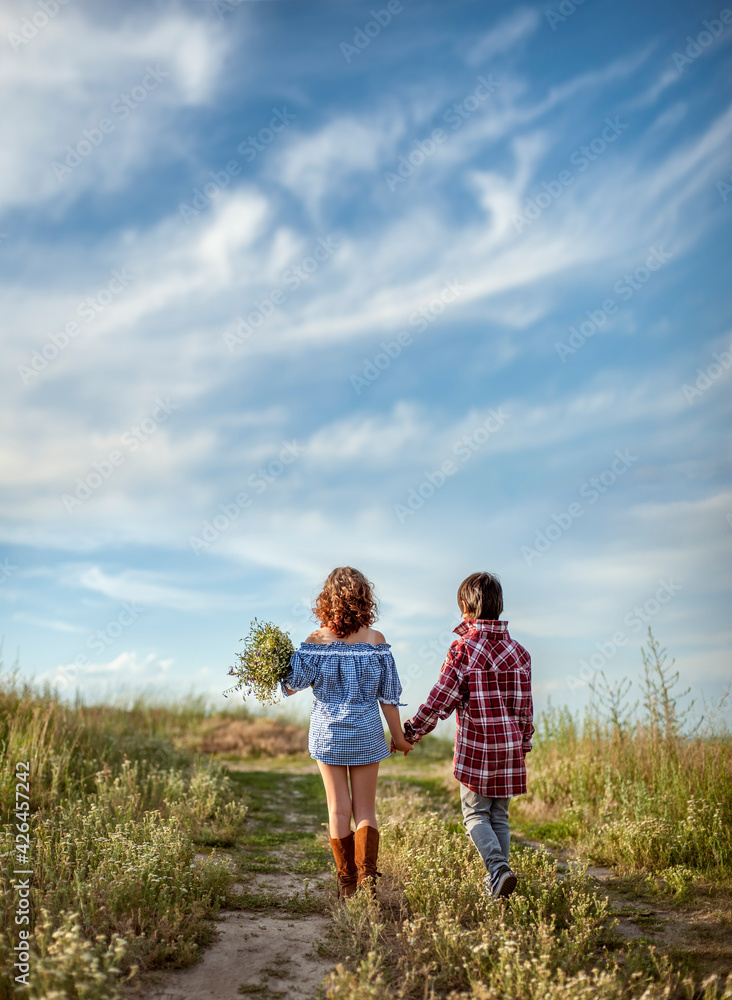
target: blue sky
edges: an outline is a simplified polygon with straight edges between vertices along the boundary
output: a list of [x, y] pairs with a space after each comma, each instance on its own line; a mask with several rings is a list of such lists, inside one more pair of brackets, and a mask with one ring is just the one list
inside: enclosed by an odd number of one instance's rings
[[558, 4], [209, 2], [103, 3], [2, 3], [3, 146], [0, 197], [3, 476], [0, 593], [6, 661], [18, 651], [22, 671], [92, 699], [137, 690], [220, 693], [240, 639], [254, 616], [282, 623], [300, 642], [311, 628], [307, 609], [325, 575], [336, 565], [355, 564], [375, 582], [382, 608], [380, 626], [394, 650], [411, 712], [428, 691], [458, 621], [455, 588], [468, 573], [485, 568], [501, 575], [510, 630], [532, 652], [536, 700], [583, 706], [594, 671], [637, 679], [645, 629], [650, 623], [698, 698], [719, 699], [729, 682], [732, 491], [729, 475], [732, 342], [729, 227], [732, 220], [731, 16], [709, 3], [590, 1]]

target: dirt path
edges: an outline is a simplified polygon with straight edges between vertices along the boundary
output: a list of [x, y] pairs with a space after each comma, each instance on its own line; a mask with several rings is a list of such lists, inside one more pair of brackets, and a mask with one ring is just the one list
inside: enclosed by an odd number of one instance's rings
[[320, 777], [309, 773], [297, 774], [248, 769], [243, 765], [231, 771], [250, 803], [245, 840], [226, 853], [237, 879], [224, 910], [216, 917], [216, 940], [204, 950], [202, 960], [190, 969], [146, 973], [125, 991], [129, 1000], [238, 1000], [245, 995], [268, 1000], [283, 997], [305, 1000], [317, 997], [320, 984], [333, 965], [324, 954], [323, 943], [331, 923], [330, 906], [333, 896], [332, 860], [323, 826], [327, 816]]

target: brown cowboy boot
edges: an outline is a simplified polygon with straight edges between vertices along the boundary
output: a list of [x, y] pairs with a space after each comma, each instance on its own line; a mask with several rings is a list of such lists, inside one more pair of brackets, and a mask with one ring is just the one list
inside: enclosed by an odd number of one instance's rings
[[346, 838], [329, 838], [337, 869], [337, 875], [338, 897], [344, 897], [352, 896], [356, 891], [358, 873], [354, 859], [354, 834], [350, 832]]
[[381, 875], [376, 868], [379, 840], [379, 831], [372, 826], [363, 826], [356, 831], [354, 840], [355, 846], [355, 862], [358, 872], [358, 878], [357, 882], [358, 888], [364, 886], [373, 894], [375, 893], [376, 877]]

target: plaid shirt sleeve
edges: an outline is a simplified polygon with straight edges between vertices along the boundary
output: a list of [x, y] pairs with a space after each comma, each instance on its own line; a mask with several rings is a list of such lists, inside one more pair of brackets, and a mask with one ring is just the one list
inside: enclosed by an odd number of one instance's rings
[[439, 678], [430, 693], [426, 701], [418, 710], [412, 719], [407, 721], [404, 726], [405, 737], [411, 742], [417, 742], [435, 728], [438, 720], [448, 718], [468, 695], [468, 689], [463, 667], [466, 660], [463, 643], [457, 639], [451, 646], [441, 669]]
[[529, 659], [517, 673], [515, 686], [507, 699], [506, 706], [510, 714], [514, 717], [522, 732], [522, 752], [526, 755], [532, 748], [531, 740], [535, 730], [533, 723], [533, 705], [531, 685], [531, 664]]

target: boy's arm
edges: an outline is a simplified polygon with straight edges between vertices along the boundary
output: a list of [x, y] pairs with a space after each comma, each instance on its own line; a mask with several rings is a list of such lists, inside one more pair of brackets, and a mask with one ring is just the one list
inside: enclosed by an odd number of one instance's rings
[[517, 714], [518, 720], [522, 730], [522, 751], [524, 755], [532, 750], [531, 739], [535, 731], [533, 723], [533, 702], [531, 686], [531, 666], [530, 662], [521, 670], [521, 706]]
[[435, 728], [438, 720], [447, 718], [463, 700], [466, 693], [466, 683], [462, 666], [464, 658], [464, 648], [462, 643], [457, 641], [452, 644], [441, 669], [439, 678], [430, 693], [425, 703], [420, 707], [411, 720], [405, 722], [404, 733], [409, 742], [416, 742]]
[[531, 660], [527, 650], [516, 642], [506, 658], [507, 669], [499, 674], [506, 709], [510, 717], [516, 722], [521, 733], [521, 748], [524, 755], [532, 749], [531, 739], [534, 732], [533, 719], [533, 705], [531, 685]]

